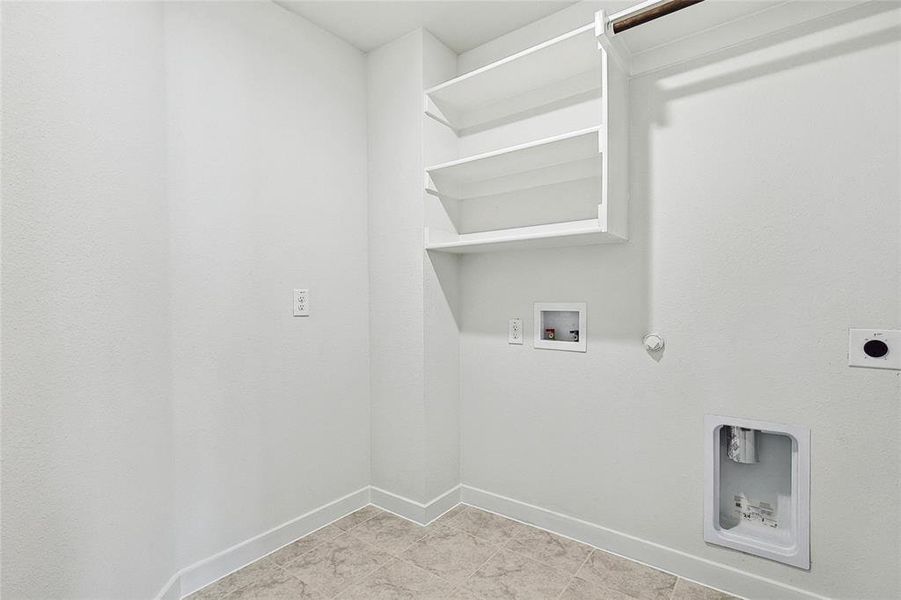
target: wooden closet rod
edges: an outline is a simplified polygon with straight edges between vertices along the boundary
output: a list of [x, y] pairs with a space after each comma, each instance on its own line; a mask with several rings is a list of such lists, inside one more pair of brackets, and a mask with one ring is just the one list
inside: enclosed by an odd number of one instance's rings
[[699, 3], [704, 0], [668, 0], [652, 6], [646, 9], [624, 18], [613, 22], [613, 33], [617, 34], [680, 10]]

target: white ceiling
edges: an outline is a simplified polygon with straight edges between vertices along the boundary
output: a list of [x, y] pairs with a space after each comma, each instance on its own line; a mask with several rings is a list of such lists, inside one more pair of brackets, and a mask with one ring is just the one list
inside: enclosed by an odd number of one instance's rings
[[412, 1], [274, 0], [277, 4], [308, 19], [363, 51], [370, 51], [419, 27], [424, 27], [455, 52], [461, 53], [573, 4], [574, 0], [504, 0]]

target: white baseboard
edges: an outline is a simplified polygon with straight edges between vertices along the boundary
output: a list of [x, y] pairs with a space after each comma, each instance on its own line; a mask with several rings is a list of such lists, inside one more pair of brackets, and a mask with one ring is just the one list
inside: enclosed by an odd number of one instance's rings
[[444, 513], [460, 503], [461, 485], [452, 488], [425, 504], [418, 502], [373, 486], [371, 488], [371, 503], [376, 506], [422, 525], [426, 525]]
[[461, 502], [520, 521], [530, 524], [699, 583], [742, 597], [754, 600], [830, 600], [823, 596], [608, 528], [467, 485], [458, 485], [427, 503], [421, 503], [373, 486], [367, 486], [181, 570], [172, 577], [157, 596], [155, 600], [178, 600], [292, 542], [370, 503], [421, 525], [426, 525]]
[[157, 596], [157, 600], [177, 600], [196, 591], [233, 572], [267, 555], [287, 544], [316, 530], [370, 503], [370, 487], [367, 486], [313, 510], [185, 568], [172, 577]]
[[670, 573], [741, 597], [756, 600], [830, 600], [823, 596], [706, 559], [569, 516], [466, 485], [461, 485], [461, 499], [464, 503], [553, 532]]
[[180, 600], [181, 596], [180, 573], [177, 573], [168, 580], [154, 600]]

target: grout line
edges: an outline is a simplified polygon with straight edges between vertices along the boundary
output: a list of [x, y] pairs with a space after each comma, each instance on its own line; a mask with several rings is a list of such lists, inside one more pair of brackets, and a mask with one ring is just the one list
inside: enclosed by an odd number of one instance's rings
[[[580, 562], [580, 566], [575, 571], [571, 573], [556, 566], [550, 564], [540, 559], [518, 550], [510, 545], [513, 542], [520, 541], [513, 537], [505, 546], [505, 549], [543, 565], [556, 571], [564, 575], [575, 577], [575, 575], [578, 571], [585, 563], [595, 549], [592, 547], [580, 542], [576, 542], [589, 548], [589, 551], [585, 558]], [[553, 535], [557, 535], [550, 532]]]
[[574, 575], [569, 578], [560, 593], [556, 596], [556, 600], [560, 600], [562, 597], [570, 587], [572, 583], [576, 578]]
[[577, 575], [585, 565], [586, 565], [594, 551], [594, 549], [591, 549], [583, 561], [570, 578], [566, 585], [557, 598], [559, 600], [565, 593], [569, 588], [572, 583], [577, 579]]
[[358, 579], [334, 595], [330, 597], [332, 600], [336, 598], [355, 587], [361, 584], [372, 575], [379, 570], [397, 561], [397, 557], [392, 557], [393, 559], [377, 566], [363, 575]]
[[[477, 572], [495, 556], [503, 550], [503, 545], [494, 543], [474, 535], [453, 525], [459, 518], [459, 516], [454, 518], [445, 526], [449, 529], [490, 545], [494, 550], [484, 561], [480, 563], [459, 583], [455, 583], [440, 575], [433, 573], [421, 567], [415, 563], [407, 559], [400, 557], [402, 561], [412, 565], [433, 575], [451, 586], [452, 591], [458, 590]], [[442, 514], [445, 514], [457, 506], [465, 506], [464, 511], [469, 508], [475, 508], [461, 502]], [[432, 534], [428, 534], [413, 544], [414, 546]]]
[[578, 574], [581, 570], [589, 561], [591, 557], [591, 556], [595, 551], [593, 548], [592, 549], [588, 554], [574, 574], [573, 577], [577, 577]]
[[502, 547], [498, 546], [495, 546], [495, 552], [489, 555], [487, 559], [480, 564], [478, 566], [475, 570], [466, 577], [460, 585], [461, 588], [467, 581], [471, 580], [474, 575], [483, 567], [502, 551]]

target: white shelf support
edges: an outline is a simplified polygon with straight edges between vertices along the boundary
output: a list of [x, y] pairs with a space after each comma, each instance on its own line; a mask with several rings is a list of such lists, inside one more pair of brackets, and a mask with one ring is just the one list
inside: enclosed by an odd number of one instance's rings
[[631, 75], [631, 53], [625, 44], [613, 34], [611, 18], [606, 10], [602, 9], [595, 14], [595, 35], [599, 48], [607, 53], [608, 56], [613, 58], [619, 68], [623, 71]]

